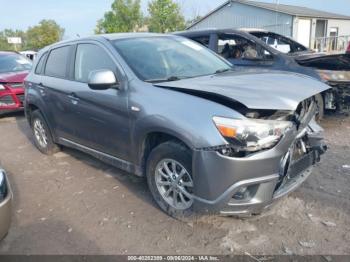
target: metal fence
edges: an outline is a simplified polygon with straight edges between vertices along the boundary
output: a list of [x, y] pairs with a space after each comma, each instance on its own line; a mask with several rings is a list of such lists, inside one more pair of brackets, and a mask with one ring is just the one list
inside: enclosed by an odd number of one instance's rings
[[340, 36], [336, 37], [325, 37], [317, 38], [313, 39], [311, 47], [316, 50], [320, 52], [334, 53], [339, 52], [345, 52], [345, 51], [349, 44], [350, 40], [350, 36]]

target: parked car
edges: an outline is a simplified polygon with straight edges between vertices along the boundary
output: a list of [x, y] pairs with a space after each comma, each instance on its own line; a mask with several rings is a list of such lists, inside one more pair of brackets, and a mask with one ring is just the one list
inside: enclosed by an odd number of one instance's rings
[[35, 58], [36, 60], [37, 53], [36, 51], [28, 50], [27, 51], [23, 51], [19, 53], [27, 57], [28, 58], [33, 61]]
[[0, 115], [9, 112], [19, 110], [23, 110], [24, 90], [24, 79], [27, 75], [32, 65], [31, 61], [21, 55], [14, 52], [0, 52]]
[[179, 36], [169, 35], [129, 33], [105, 35], [58, 43], [48, 47], [41, 51], [32, 70], [26, 79], [25, 113], [33, 132], [36, 146], [42, 153], [51, 154], [59, 150], [59, 145], [71, 147], [87, 153], [115, 166], [140, 176], [146, 176], [151, 193], [162, 210], [173, 216], [185, 216], [195, 211], [216, 212], [223, 214], [245, 214], [261, 212], [275, 200], [296, 188], [308, 177], [314, 164], [319, 161], [325, 150], [320, 128], [313, 120], [317, 108], [313, 96], [328, 89], [327, 85], [306, 76], [270, 71], [245, 72], [235, 71], [227, 61], [195, 42]]
[[0, 168], [0, 240], [4, 238], [8, 232], [10, 226], [11, 218], [11, 210], [12, 194], [10, 186], [4, 170]]
[[[277, 40], [265, 35], [264, 31], [254, 31], [227, 29], [209, 29], [207, 30], [201, 30], [177, 32], [174, 34], [186, 37], [204, 45], [222, 56], [236, 66], [245, 70], [258, 67], [273, 70], [279, 70], [293, 72], [307, 75], [331, 85], [333, 88], [328, 90], [317, 96], [319, 109], [318, 118], [321, 120], [324, 114], [324, 109], [329, 110], [336, 110], [340, 112], [350, 112], [349, 90], [346, 86], [350, 83], [350, 76], [348, 71], [344, 71], [334, 74], [334, 71], [320, 70], [321, 68], [319, 59], [314, 60], [308, 55], [310, 50], [296, 42], [283, 42], [279, 37]], [[340, 68], [348, 70], [344, 67], [348, 58], [337, 56], [330, 57], [327, 55], [326, 59], [335, 65], [338, 64]], [[283, 50], [288, 50], [295, 54], [300, 54], [294, 56], [280, 52], [276, 49]], [[320, 68], [316, 70], [311, 61], [316, 61]], [[323, 69], [331, 67], [326, 61], [323, 65]], [[332, 61], [339, 58], [342, 60], [336, 62]]]
[[349, 42], [346, 52], [346, 54], [350, 54], [350, 42]]

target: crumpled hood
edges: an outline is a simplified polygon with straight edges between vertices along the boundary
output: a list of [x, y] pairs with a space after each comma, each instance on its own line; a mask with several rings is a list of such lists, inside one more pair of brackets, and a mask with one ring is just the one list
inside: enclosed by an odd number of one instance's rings
[[197, 93], [208, 93], [223, 96], [228, 99], [239, 102], [248, 108], [253, 109], [282, 110], [296, 110], [300, 102], [330, 88], [330, 86], [306, 76], [289, 73], [272, 71], [260, 73], [258, 71], [254, 73], [252, 72], [241, 73], [243, 72], [230, 72], [216, 75], [193, 78], [176, 81], [160, 83], [154, 84], [157, 86], [185, 92]]
[[0, 82], [5, 83], [17, 83], [24, 82], [25, 77], [28, 75], [29, 71], [19, 71], [21, 72], [16, 72], [0, 73]]

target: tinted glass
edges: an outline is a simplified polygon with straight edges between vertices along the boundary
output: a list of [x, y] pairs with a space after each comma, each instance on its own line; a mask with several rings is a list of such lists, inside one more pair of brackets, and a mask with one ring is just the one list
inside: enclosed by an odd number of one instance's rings
[[239, 35], [231, 34], [220, 34], [218, 40], [218, 53], [223, 57], [227, 59], [249, 59], [256, 60], [254, 59], [263, 60], [272, 60], [272, 54], [260, 45], [257, 44], [249, 39], [243, 37]]
[[45, 75], [52, 76], [52, 77], [65, 78], [66, 76], [68, 62], [70, 50], [71, 46], [67, 46], [54, 49], [50, 52], [46, 65], [45, 74]]
[[195, 37], [191, 39], [195, 41], [198, 43], [207, 47], [209, 47], [210, 38], [209, 34], [208, 36], [205, 36]]
[[25, 57], [21, 55], [14, 53], [6, 53], [4, 54], [0, 54], [0, 73], [13, 72], [23, 71], [30, 70], [32, 66], [32, 62]]
[[209, 50], [202, 46], [190, 40], [180, 37], [137, 37], [139, 38], [118, 40], [114, 41], [114, 45], [117, 50], [139, 78], [145, 81], [165, 81], [170, 78], [188, 78], [197, 76], [215, 74], [217, 70], [231, 69], [230, 64], [221, 59]]
[[43, 73], [45, 58], [46, 60], [47, 53], [44, 53], [41, 57], [37, 65], [35, 72], [37, 74], [41, 74]]
[[96, 45], [92, 44], [80, 44], [77, 48], [76, 58], [75, 63], [75, 80], [78, 81], [87, 83], [90, 72], [98, 70], [104, 70], [102, 69], [110, 70], [115, 73], [116, 67], [114, 62], [104, 50], [100, 47]]

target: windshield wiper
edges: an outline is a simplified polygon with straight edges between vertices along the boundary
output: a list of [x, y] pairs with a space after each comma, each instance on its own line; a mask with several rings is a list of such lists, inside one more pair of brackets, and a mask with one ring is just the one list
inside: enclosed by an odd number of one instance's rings
[[168, 82], [173, 81], [177, 81], [185, 78], [186, 77], [171, 76], [167, 78], [151, 79], [143, 80], [146, 82], [153, 83]]
[[220, 69], [215, 72], [215, 74], [218, 74], [230, 71], [233, 69], [231, 68], [223, 68], [225, 69]]

